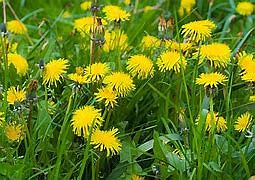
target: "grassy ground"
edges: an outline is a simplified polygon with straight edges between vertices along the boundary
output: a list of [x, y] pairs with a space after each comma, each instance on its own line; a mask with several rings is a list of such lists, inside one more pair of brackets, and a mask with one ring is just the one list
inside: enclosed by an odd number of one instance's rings
[[[96, 16], [106, 18], [102, 8], [108, 5], [117, 5], [131, 14], [129, 20], [119, 23], [109, 22], [104, 28], [112, 31], [121, 29], [127, 36], [127, 45], [124, 49], [120, 42], [109, 51], [105, 50], [103, 45], [93, 47], [91, 32], [85, 35], [74, 29], [74, 20], [92, 15], [91, 10], [83, 10], [79, 7], [82, 2], [78, 0], [72, 1], [62, 0], [48, 1], [14, 0], [7, 2], [6, 10], [7, 21], [18, 19], [24, 23], [28, 30], [25, 34], [19, 35], [9, 32], [8, 37], [9, 47], [5, 37], [1, 37], [1, 65], [0, 74], [1, 96], [0, 107], [1, 113], [0, 140], [0, 179], [144, 179], [247, 179], [254, 175], [255, 169], [255, 142], [254, 138], [255, 128], [252, 117], [255, 113], [255, 101], [250, 101], [250, 96], [255, 95], [255, 80], [248, 82], [244, 81], [241, 76], [243, 71], [239, 66], [238, 53], [244, 51], [249, 54], [254, 54], [254, 23], [255, 15], [243, 16], [236, 12], [237, 1], [231, 0], [226, 1], [220, 0], [214, 1], [198, 0], [189, 13], [185, 13], [182, 17], [178, 12], [181, 3], [174, 0], [155, 0], [147, 1], [131, 0], [130, 6], [119, 0], [110, 0], [104, 1], [98, 0], [98, 4], [102, 7]], [[88, 82], [79, 86], [67, 75], [76, 71], [76, 67], [87, 67], [95, 62], [105, 63], [111, 68], [110, 72], [120, 71], [131, 74], [127, 69], [127, 64], [130, 57], [137, 54], [143, 54], [150, 58], [153, 63], [154, 75], [141, 80], [136, 77], [132, 77], [135, 88], [124, 97], [117, 97], [117, 105], [112, 108], [97, 100], [94, 93], [104, 86], [104, 79], [97, 82]], [[169, 38], [177, 42], [184, 42], [185, 38], [181, 35], [182, 25], [197, 20], [211, 19], [216, 25], [211, 36], [204, 41], [193, 43], [191, 49], [177, 52], [187, 60], [187, 66], [179, 68], [179, 74], [173, 71], [161, 72], [158, 67], [157, 61], [161, 54], [170, 49], [164, 44]], [[107, 156], [106, 151], [102, 151], [91, 143], [92, 133], [94, 129], [90, 127], [86, 137], [77, 135], [73, 129], [72, 121], [77, 110], [85, 105], [90, 105], [100, 110], [101, 115], [104, 121], [99, 129], [104, 130], [118, 129], [117, 137], [121, 144], [121, 151], [114, 155]], [[202, 45], [214, 43], [226, 43], [230, 47], [229, 61], [225, 67], [212, 67], [206, 62], [199, 64], [199, 58], [193, 56], [194, 52], [199, 51]], [[56, 86], [43, 83], [46, 70], [38, 68], [38, 64], [45, 62], [45, 68], [51, 59], [63, 58], [68, 60], [68, 68], [62, 73], [62, 77]], [[201, 73], [216, 71], [225, 75], [228, 80], [214, 88], [205, 88], [195, 82]], [[9, 63], [8, 51], [13, 43], [18, 43], [15, 52], [23, 56], [27, 60], [29, 67], [25, 75], [19, 75], [16, 65]], [[26, 97], [13, 103], [8, 102], [8, 89], [12, 86], [24, 89]], [[217, 131], [218, 123], [208, 125], [212, 130], [207, 129], [206, 118], [213, 118], [213, 111], [225, 119], [226, 127], [224, 131]], [[241, 133], [234, 128], [239, 116], [247, 111], [251, 114], [250, 123]], [[168, 31], [168, 38], [158, 30], [160, 16], [173, 19], [174, 23]], [[11, 139], [7, 132], [11, 123], [20, 124], [22, 128], [17, 139]], [[151, 35], [157, 37], [160, 43], [152, 45], [147, 50], [141, 42], [145, 35]], [[34, 80], [37, 85], [31, 90], [31, 84]], [[109, 138], [103, 136], [102, 140], [107, 143]], [[35, 99], [30, 100], [30, 95], [35, 95]], [[221, 49], [214, 49], [217, 52], [221, 53]], [[17, 134], [17, 129], [11, 132]], [[208, 96], [210, 90], [214, 92]], [[91, 53], [92, 48], [96, 53]]]

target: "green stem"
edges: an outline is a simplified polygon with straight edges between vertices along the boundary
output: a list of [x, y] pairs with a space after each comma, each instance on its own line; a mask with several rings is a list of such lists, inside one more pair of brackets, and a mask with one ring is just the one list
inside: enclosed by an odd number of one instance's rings
[[57, 159], [56, 164], [54, 170], [54, 179], [58, 179], [60, 167], [62, 159], [62, 156], [65, 149], [67, 135], [69, 131], [68, 132], [67, 126], [67, 122], [69, 118], [70, 114], [70, 112], [72, 101], [73, 93], [69, 98], [68, 104], [64, 119], [60, 132], [58, 140], [57, 149], [58, 149], [57, 154]]

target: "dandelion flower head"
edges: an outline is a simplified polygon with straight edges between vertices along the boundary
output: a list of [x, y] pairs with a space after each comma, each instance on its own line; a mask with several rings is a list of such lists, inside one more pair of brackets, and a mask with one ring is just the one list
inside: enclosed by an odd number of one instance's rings
[[248, 16], [252, 14], [254, 9], [254, 7], [252, 3], [248, 2], [239, 2], [236, 8], [236, 11], [240, 14], [244, 16]]
[[130, 15], [131, 14], [123, 10], [118, 6], [110, 5], [106, 6], [105, 6], [102, 11], [105, 13], [106, 17], [107, 20], [111, 21], [115, 21], [117, 22], [129, 20]]
[[18, 86], [16, 89], [14, 86], [11, 86], [7, 91], [7, 100], [9, 104], [14, 105], [15, 102], [23, 102], [26, 98], [26, 92], [23, 90], [19, 90]]
[[99, 92], [95, 93], [96, 99], [99, 102], [104, 101], [105, 105], [105, 106], [109, 106], [109, 104], [111, 108], [115, 107], [113, 106], [117, 104], [117, 93], [110, 88], [109, 87], [105, 87], [101, 89], [99, 89]]
[[85, 75], [86, 79], [90, 82], [97, 82], [103, 79], [110, 71], [110, 70], [109, 66], [105, 63], [95, 63], [91, 65], [86, 67], [84, 71], [85, 71]]
[[106, 31], [105, 34], [105, 42], [103, 46], [103, 50], [106, 52], [108, 52], [112, 50], [118, 49], [119, 50], [123, 50], [127, 48], [128, 46], [128, 35], [123, 32], [119, 30], [114, 30], [116, 31], [110, 31], [112, 32]]
[[216, 87], [220, 84], [224, 84], [224, 83], [227, 79], [228, 78], [224, 75], [220, 73], [216, 72], [212, 73], [204, 73], [200, 74], [199, 78], [196, 79], [196, 84], [201, 85], [203, 85], [205, 87], [210, 86], [210, 88], [212, 88]]
[[12, 33], [17, 34], [25, 34], [27, 31], [27, 29], [25, 25], [21, 22], [17, 20], [10, 20], [12, 21], [8, 21], [7, 24], [7, 30]]
[[240, 132], [242, 132], [246, 130], [251, 125], [252, 119], [252, 115], [248, 112], [247, 112], [243, 114], [237, 118], [235, 125], [235, 130], [236, 130]]
[[160, 45], [160, 41], [159, 39], [155, 37], [150, 35], [145, 35], [147, 36], [144, 36], [141, 43], [141, 47], [145, 49], [159, 47]]
[[28, 70], [28, 63], [26, 59], [22, 56], [18, 54], [14, 53], [9, 53], [7, 59], [8, 57], [8, 65], [13, 64], [17, 71], [17, 74], [22, 76], [26, 74]]
[[84, 1], [84, 2], [80, 4], [80, 8], [85, 11], [90, 9], [91, 5], [91, 1]]
[[8, 123], [10, 124], [6, 125], [5, 130], [5, 134], [7, 138], [11, 141], [18, 141], [23, 139], [24, 133], [24, 129], [22, 125], [20, 124], [12, 123]]
[[185, 12], [189, 14], [192, 8], [195, 4], [196, 3], [195, 0], [181, 0], [180, 8], [179, 8], [178, 12], [181, 17], [184, 15], [184, 11]]

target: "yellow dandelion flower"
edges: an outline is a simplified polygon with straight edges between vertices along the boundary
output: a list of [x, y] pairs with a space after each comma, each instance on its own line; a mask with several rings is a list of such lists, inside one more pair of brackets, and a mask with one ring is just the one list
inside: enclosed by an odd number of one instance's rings
[[130, 5], [131, 4], [131, 0], [125, 0], [123, 1], [125, 5]]
[[134, 180], [144, 180], [144, 177], [137, 175], [132, 175], [131, 179]]
[[218, 132], [222, 132], [226, 130], [227, 129], [226, 122], [224, 118], [220, 116], [218, 116], [218, 113], [214, 112], [213, 111], [211, 115], [211, 112], [208, 112], [206, 116], [206, 128], [208, 131], [212, 131], [215, 127], [217, 131]]
[[93, 106], [87, 105], [85, 106], [80, 108], [76, 110], [73, 114], [73, 116], [71, 122], [72, 127], [73, 125], [73, 130], [76, 135], [81, 136], [87, 137], [89, 134], [90, 128], [96, 129], [97, 128], [101, 126], [103, 122], [103, 117], [102, 119], [100, 111], [99, 109], [95, 109]]
[[94, 131], [91, 137], [91, 144], [96, 146], [94, 147], [97, 148], [101, 151], [107, 150], [107, 157], [109, 157], [111, 155], [116, 155], [120, 153], [122, 145], [119, 139], [116, 137], [118, 133], [118, 129], [116, 128], [111, 129], [113, 130], [106, 131], [100, 130], [98, 129]]
[[240, 14], [244, 16], [248, 16], [252, 14], [254, 9], [253, 4], [249, 2], [239, 2], [236, 8], [236, 11]]
[[141, 43], [141, 47], [145, 49], [150, 48], [159, 47], [160, 45], [160, 41], [159, 39], [155, 37], [150, 35], [145, 35], [147, 36], [144, 36]]
[[153, 10], [153, 6], [145, 6], [144, 8], [144, 12], [147, 12]]
[[135, 86], [132, 79], [128, 74], [121, 72], [115, 72], [110, 75], [106, 76], [104, 80], [103, 79], [103, 83], [107, 85], [107, 87], [113, 89], [111, 90], [116, 91], [118, 96], [122, 96], [122, 97], [126, 96], [129, 92], [135, 89]]
[[130, 58], [127, 63], [128, 66], [127, 67], [128, 70], [133, 77], [137, 76], [139, 80], [140, 79], [146, 79], [148, 76], [153, 77], [154, 73], [153, 62], [147, 57], [143, 55], [139, 54], [140, 55], [135, 55]]
[[211, 37], [212, 30], [215, 29], [216, 26], [212, 21], [208, 20], [202, 20], [200, 21], [196, 21], [185, 24], [182, 27], [182, 36], [183, 34], [184, 38], [188, 38], [191, 42], [192, 41], [196, 42], [203, 41], [207, 38]]
[[175, 41], [167, 40], [165, 42], [165, 46], [171, 50], [172, 51], [178, 51], [178, 52], [180, 51], [185, 52], [191, 49], [192, 47], [192, 43], [187, 42], [185, 43], [180, 43]]
[[235, 126], [235, 130], [236, 130], [240, 132], [242, 132], [246, 130], [251, 125], [252, 119], [252, 115], [248, 112], [247, 112], [243, 114], [237, 118]]
[[86, 77], [77, 73], [72, 73], [68, 75], [68, 78], [78, 84], [84, 84], [88, 82]]
[[120, 7], [112, 5], [107, 5], [109, 6], [105, 6], [102, 11], [105, 13], [106, 17], [107, 20], [111, 21], [115, 21], [117, 22], [129, 20], [130, 15], [131, 14], [121, 9]]
[[128, 39], [127, 35], [123, 32], [119, 30], [116, 30], [111, 32], [107, 31], [105, 33], [105, 42], [103, 46], [103, 50], [106, 52], [117, 49], [122, 51], [128, 47]]
[[247, 53], [243, 51], [244, 52], [239, 53], [238, 56], [238, 64], [242, 70], [245, 70], [245, 74], [247, 72], [255, 72], [255, 60], [253, 60], [253, 55], [251, 54], [247, 54]]
[[249, 101], [254, 102], [255, 102], [255, 95], [251, 95], [253, 96], [250, 96]]
[[216, 67], [216, 68], [221, 66], [224, 67], [229, 63], [231, 51], [228, 45], [220, 43], [215, 43], [207, 45], [202, 45], [200, 49], [199, 48], [195, 54], [194, 52], [194, 56], [197, 57], [199, 56], [199, 64], [200, 64], [205, 60], [209, 60], [211, 65], [212, 66]]
[[181, 17], [183, 16], [185, 12], [188, 14], [189, 14], [192, 8], [195, 4], [196, 3], [195, 0], [181, 0], [180, 8], [179, 8], [178, 12]]
[[[92, 29], [94, 25], [94, 21], [93, 17], [81, 17], [83, 18], [76, 19], [74, 22], [74, 29], [78, 31], [79, 32], [81, 36], [85, 37], [85, 36], [90, 34], [90, 32]], [[106, 25], [106, 21], [102, 19], [102, 24], [105, 25]]]
[[91, 1], [86, 1], [80, 4], [80, 8], [85, 11], [90, 9], [91, 5]]
[[11, 123], [7, 125], [6, 124], [5, 130], [5, 134], [7, 138], [11, 141], [18, 141], [23, 139], [24, 135], [24, 130], [23, 125], [19, 124]]
[[255, 82], [255, 72], [248, 72], [244, 73], [241, 77], [241, 79], [247, 82]]
[[45, 65], [45, 68], [43, 74], [43, 84], [48, 84], [50, 85], [55, 84], [56, 87], [57, 85], [57, 81], [60, 81], [63, 76], [64, 73], [66, 73], [66, 71], [69, 65], [68, 66], [68, 61], [64, 59], [61, 58], [56, 60], [51, 60], [50, 62]]
[[113, 109], [114, 105], [118, 104], [117, 103], [117, 93], [112, 90], [111, 88], [105, 87], [101, 89], [100, 88], [98, 93], [95, 93], [96, 99], [98, 102], [103, 101], [105, 102], [105, 106], [106, 106], [110, 105]]
[[105, 63], [95, 63], [85, 68], [85, 75], [86, 79], [90, 82], [97, 82], [103, 79], [110, 71], [110, 70], [109, 66]]
[[5, 121], [4, 112], [0, 112], [0, 128], [2, 126], [4, 121]]
[[63, 14], [63, 18], [67, 18], [71, 17], [71, 15], [69, 11], [65, 11]]
[[179, 52], [173, 51], [167, 51], [160, 55], [160, 56], [157, 61], [157, 66], [158, 64], [159, 69], [161, 72], [165, 72], [168, 71], [173, 70], [177, 73], [181, 72], [180, 71], [181, 65], [184, 69], [186, 67], [187, 63], [186, 59], [182, 56], [181, 56]]
[[25, 25], [21, 22], [17, 20], [13, 20], [8, 22], [7, 23], [7, 30], [12, 33], [17, 34], [25, 34], [27, 31], [27, 29]]
[[214, 73], [209, 73], [203, 74], [205, 73], [200, 74], [199, 78], [196, 79], [196, 84], [200, 85], [204, 85], [204, 87], [210, 86], [211, 88], [216, 87], [217, 87], [218, 84], [224, 84], [225, 81], [227, 81], [227, 77], [224, 75], [220, 73], [216, 72]]
[[16, 102], [21, 102], [25, 100], [26, 98], [26, 92], [23, 90], [19, 90], [18, 86], [17, 89], [13, 86], [11, 86], [7, 91], [7, 99], [8, 103], [12, 105]]
[[8, 57], [8, 62], [9, 66], [11, 64], [13, 64], [17, 71], [17, 74], [21, 75], [25, 75], [27, 73], [28, 69], [28, 64], [26, 59], [22, 56], [18, 54], [14, 53], [9, 53], [7, 59]]
[[83, 67], [76, 67], [75, 69], [75, 73], [79, 75], [83, 75], [84, 74], [84, 70]]

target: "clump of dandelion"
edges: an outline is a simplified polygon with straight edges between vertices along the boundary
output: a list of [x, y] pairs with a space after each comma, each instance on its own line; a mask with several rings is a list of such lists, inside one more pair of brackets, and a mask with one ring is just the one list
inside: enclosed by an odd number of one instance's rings
[[214, 43], [212, 44], [206, 45], [202, 45], [200, 49], [199, 48], [195, 54], [194, 52], [194, 56], [197, 57], [199, 57], [199, 63], [201, 63], [205, 60], [206, 60], [210, 61], [210, 65], [216, 67], [226, 67], [230, 60], [230, 57], [231, 51], [228, 45], [220, 43]]
[[150, 76], [151, 77], [153, 77], [154, 73], [153, 62], [147, 57], [143, 55], [139, 54], [137, 55], [135, 55], [130, 58], [127, 63], [127, 68], [130, 73], [133, 77], [137, 76], [140, 79], [145, 79]]
[[181, 68], [181, 66], [185, 69], [187, 62], [185, 58], [178, 52], [174, 51], [168, 51], [163, 53], [162, 53], [159, 58], [158, 58], [156, 63], [157, 63], [158, 66], [160, 71], [163, 72], [164, 72], [168, 71], [173, 70], [177, 73], [179, 73]]
[[55, 60], [51, 60], [50, 62], [46, 64], [43, 73], [43, 84], [47, 84], [52, 85], [53, 83], [56, 87], [58, 81], [61, 81], [61, 77], [62, 79], [64, 72], [65, 74], [69, 65], [68, 64], [68, 60], [60, 58], [60, 59]]
[[205, 41], [205, 39], [211, 37], [212, 30], [215, 29], [216, 26], [212, 21], [208, 20], [203, 20], [199, 21], [196, 21], [185, 24], [182, 26], [182, 30], [181, 35], [182, 33], [183, 37], [188, 39], [193, 42]]
[[243, 114], [237, 118], [235, 125], [235, 130], [236, 130], [240, 132], [242, 132], [246, 130], [251, 125], [252, 119], [252, 115], [248, 112], [247, 112]]
[[200, 77], [196, 79], [196, 84], [201, 85], [205, 86], [203, 87], [208, 87], [212, 88], [216, 87], [220, 84], [224, 84], [225, 81], [227, 81], [227, 77], [224, 75], [220, 73], [216, 72], [212, 73], [203, 73], [198, 76]]
[[117, 93], [112, 90], [112, 89], [108, 87], [103, 87], [105, 88], [99, 89], [99, 90], [96, 94], [95, 92], [96, 100], [99, 102], [104, 101], [105, 105], [105, 106], [109, 106], [109, 104], [112, 109], [117, 103]]
[[254, 7], [252, 3], [248, 2], [239, 2], [236, 8], [236, 10], [240, 15], [247, 16], [251, 15], [253, 13]]
[[14, 86], [11, 86], [7, 91], [7, 101], [9, 104], [14, 105], [15, 102], [23, 102], [26, 98], [26, 92], [23, 90], [19, 90], [18, 86], [16, 89]]
[[116, 50], [117, 49], [122, 51], [128, 47], [128, 36], [123, 32], [119, 30], [114, 30], [116, 31], [110, 31], [112, 32], [106, 31], [105, 33], [105, 37], [104, 35], [105, 41], [105, 42], [103, 46], [103, 50], [106, 52], [108, 52], [112, 50]]
[[19, 141], [23, 139], [24, 135], [24, 129], [23, 125], [15, 123], [10, 123], [6, 125], [5, 130], [5, 134], [7, 138], [11, 141]]
[[84, 2], [80, 4], [80, 8], [85, 11], [90, 9], [91, 5], [91, 1], [84, 1]]
[[17, 74], [22, 76], [26, 74], [28, 70], [28, 64], [26, 59], [22, 56], [18, 54], [14, 53], [9, 53], [7, 58], [8, 60], [8, 64], [10, 64], [8, 65], [13, 64], [17, 71]]
[[8, 21], [7, 24], [7, 30], [12, 33], [17, 34], [25, 34], [27, 31], [27, 29], [25, 25], [21, 22], [17, 20], [10, 20], [12, 21]]
[[196, 3], [195, 0], [181, 0], [180, 8], [179, 8], [178, 12], [181, 17], [184, 15], [184, 11], [185, 12], [189, 14], [192, 8], [195, 4]]
[[86, 67], [84, 71], [85, 71], [85, 75], [86, 79], [90, 82], [97, 82], [103, 79], [110, 71], [110, 70], [109, 66], [105, 63], [95, 63], [91, 65]]
[[105, 13], [106, 17], [107, 20], [112, 21], [118, 22], [123, 21], [129, 20], [130, 15], [131, 14], [127, 12], [122, 9], [118, 6], [110, 5], [106, 6], [105, 6], [102, 11]]
[[91, 144], [96, 146], [94, 147], [97, 148], [101, 151], [102, 151], [106, 150], [107, 154], [107, 158], [108, 157], [112, 155], [116, 155], [120, 153], [122, 145], [119, 139], [116, 137], [118, 133], [118, 129], [116, 128], [114, 128], [108, 131], [106, 131], [100, 130], [98, 129], [94, 131], [91, 137]]
[[[226, 122], [224, 118], [223, 117], [218, 115], [218, 113], [214, 112], [208, 112], [206, 116], [205, 122], [205, 126], [206, 130], [211, 132], [214, 128], [217, 132], [224, 132], [227, 128]], [[200, 118], [198, 118], [197, 120], [198, 122]]]
[[73, 128], [74, 133], [79, 136], [82, 136], [87, 137], [89, 134], [90, 128], [96, 129], [97, 128], [101, 126], [103, 122], [103, 118], [101, 116], [100, 110], [93, 107], [94, 106], [87, 105], [85, 106], [80, 108], [76, 110], [73, 114], [72, 121], [71, 119], [71, 124]]
[[132, 79], [129, 74], [128, 74], [121, 72], [115, 72], [110, 75], [106, 76], [104, 80], [103, 79], [103, 83], [107, 85], [108, 88], [110, 88], [117, 93], [118, 96], [122, 96], [123, 97], [127, 95], [130, 92], [135, 89], [135, 86]]
[[159, 47], [160, 45], [160, 41], [159, 39], [155, 37], [150, 35], [145, 35], [147, 36], [144, 36], [141, 43], [141, 47], [145, 49]]

